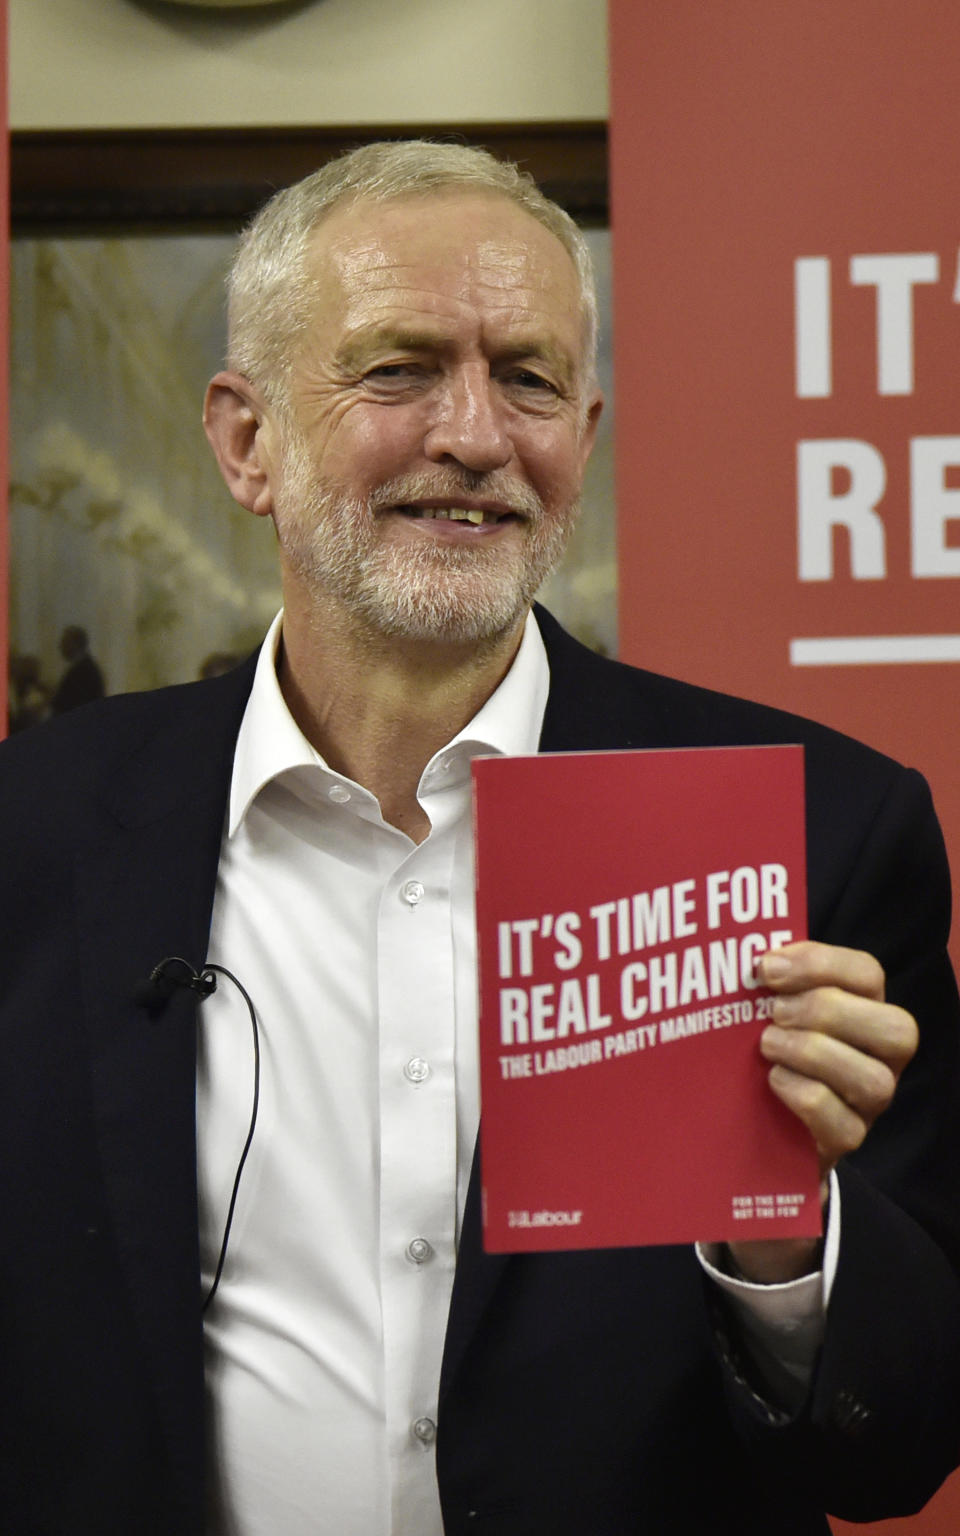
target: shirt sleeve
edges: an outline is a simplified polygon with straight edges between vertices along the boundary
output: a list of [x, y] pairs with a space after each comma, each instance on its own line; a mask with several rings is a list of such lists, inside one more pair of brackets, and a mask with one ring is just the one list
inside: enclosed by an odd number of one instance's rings
[[825, 1319], [837, 1266], [841, 1226], [840, 1193], [835, 1173], [830, 1174], [830, 1192], [822, 1268], [795, 1281], [764, 1286], [739, 1278], [721, 1269], [722, 1244], [696, 1244], [696, 1251], [701, 1266], [724, 1297], [724, 1304], [736, 1327], [740, 1344], [756, 1373], [756, 1380], [775, 1407], [790, 1414], [798, 1411], [808, 1393], [823, 1336]]

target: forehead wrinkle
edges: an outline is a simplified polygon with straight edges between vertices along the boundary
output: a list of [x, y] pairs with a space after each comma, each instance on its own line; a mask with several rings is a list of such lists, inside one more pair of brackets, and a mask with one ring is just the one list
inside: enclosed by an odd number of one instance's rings
[[389, 300], [421, 295], [431, 307], [438, 301], [473, 303], [479, 299], [537, 307], [545, 299], [567, 306], [571, 298], [579, 303], [575, 269], [569, 256], [559, 247], [566, 260], [562, 266], [563, 277], [537, 262], [534, 251], [510, 238], [492, 238], [474, 243], [453, 242], [442, 252], [411, 249], [401, 252], [391, 248], [391, 236], [377, 232], [365, 239], [349, 233], [315, 250], [316, 268], [328, 263], [346, 298], [362, 302], [381, 294]]
[[360, 280], [341, 284], [345, 320], [349, 323], [354, 316], [384, 312], [465, 320], [475, 318], [482, 323], [485, 316], [517, 314], [519, 319], [536, 319], [548, 312], [551, 302], [562, 303], [559, 298], [530, 282], [524, 285], [501, 280], [501, 274], [495, 273], [488, 278], [483, 272], [456, 272], [438, 265], [432, 273], [413, 263], [368, 271]]
[[326, 263], [344, 277], [350, 268], [358, 275], [396, 265], [441, 268], [448, 278], [455, 268], [465, 275], [486, 268], [490, 275], [489, 286], [499, 287], [523, 273], [532, 288], [547, 289], [567, 308], [571, 302], [580, 310], [582, 297], [576, 261], [561, 239], [527, 211], [496, 190], [464, 186], [402, 195], [382, 201], [361, 198], [330, 210], [313, 232], [311, 259], [314, 272]]
[[[444, 242], [445, 248], [438, 252], [436, 243], [429, 249], [420, 249], [415, 233], [404, 232], [401, 236], [386, 228], [375, 230], [368, 234], [349, 229], [342, 231], [331, 240], [317, 239], [313, 248], [314, 260], [329, 259], [335, 265], [363, 271], [394, 267], [420, 267], [425, 265], [447, 272], [456, 267], [465, 269], [489, 267], [497, 272], [527, 268], [539, 273], [543, 267], [537, 262], [528, 240], [521, 240], [510, 234], [481, 238], [471, 235], [469, 229], [458, 233], [457, 238]], [[550, 243], [566, 261], [572, 282], [576, 283], [575, 265], [562, 246], [551, 237]], [[400, 240], [410, 255], [390, 249]]]
[[320, 228], [313, 252], [313, 276], [321, 306], [340, 308], [341, 321], [336, 356], [347, 364], [380, 345], [434, 349], [447, 345], [447, 326], [451, 334], [469, 318], [490, 354], [514, 360], [539, 358], [553, 368], [564, 385], [576, 386], [582, 360], [582, 344], [572, 354], [557, 329], [558, 320], [573, 309], [580, 314], [579, 291], [574, 263], [568, 252], [550, 235], [550, 251], [564, 256], [560, 263], [537, 261], [537, 250], [511, 233], [484, 233], [473, 239], [458, 226], [453, 239], [430, 242], [438, 231], [432, 222], [422, 229], [400, 231], [399, 243], [392, 228], [367, 231], [351, 223], [333, 233]]
[[361, 299], [383, 293], [388, 295], [404, 293], [469, 301], [470, 295], [483, 290], [500, 291], [506, 285], [524, 292], [534, 291], [535, 273], [529, 256], [507, 246], [491, 246], [487, 255], [461, 244], [439, 254], [435, 249], [429, 253], [408, 249], [401, 252], [390, 248], [390, 241], [372, 238], [362, 242], [344, 240], [326, 248], [320, 255], [320, 264], [328, 265], [345, 294]]

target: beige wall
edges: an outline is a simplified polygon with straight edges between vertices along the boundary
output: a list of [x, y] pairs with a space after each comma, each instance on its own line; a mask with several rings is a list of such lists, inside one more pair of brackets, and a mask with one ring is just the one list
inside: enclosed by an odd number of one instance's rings
[[203, 10], [162, 0], [10, 0], [11, 122], [14, 129], [557, 120], [604, 118], [607, 112], [606, 0], [306, 0], [276, 9]]

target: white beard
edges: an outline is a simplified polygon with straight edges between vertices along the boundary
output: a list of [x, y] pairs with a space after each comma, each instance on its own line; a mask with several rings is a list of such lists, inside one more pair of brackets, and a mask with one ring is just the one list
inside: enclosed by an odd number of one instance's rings
[[[300, 435], [287, 431], [274, 510], [278, 537], [288, 565], [318, 597], [334, 597], [365, 624], [380, 634], [411, 639], [471, 642], [489, 641], [513, 629], [527, 611], [539, 586], [560, 560], [580, 513], [577, 500], [550, 517], [530, 487], [499, 470], [488, 474], [444, 467], [396, 478], [375, 488], [366, 498], [354, 498], [326, 482], [318, 472]], [[454, 544], [435, 539], [397, 543], [383, 537], [377, 511], [434, 498], [456, 505], [464, 498], [490, 498], [522, 514], [521, 538], [497, 548], [480, 536], [474, 548], [462, 540]]]

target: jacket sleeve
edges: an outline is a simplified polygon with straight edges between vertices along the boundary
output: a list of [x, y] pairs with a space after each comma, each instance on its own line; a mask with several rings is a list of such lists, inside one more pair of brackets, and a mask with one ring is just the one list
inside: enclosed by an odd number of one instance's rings
[[[873, 1128], [862, 1148], [840, 1165], [842, 1231], [838, 1269], [828, 1311], [824, 1343], [808, 1401], [799, 1417], [785, 1422], [751, 1392], [732, 1345], [725, 1352], [729, 1404], [740, 1434], [789, 1481], [796, 1479], [831, 1513], [858, 1521], [912, 1512], [924, 1504], [960, 1459], [960, 1097], [958, 1086], [960, 1007], [946, 948], [950, 909], [949, 879], [942, 839], [924, 781], [911, 771], [896, 775], [843, 869], [834, 868], [816, 912], [811, 909], [811, 932], [825, 942], [861, 948], [875, 955], [885, 967], [888, 999], [911, 1011], [920, 1026], [920, 1049], [901, 1079], [894, 1102]], [[826, 849], [821, 858], [828, 867], [836, 849]]]

